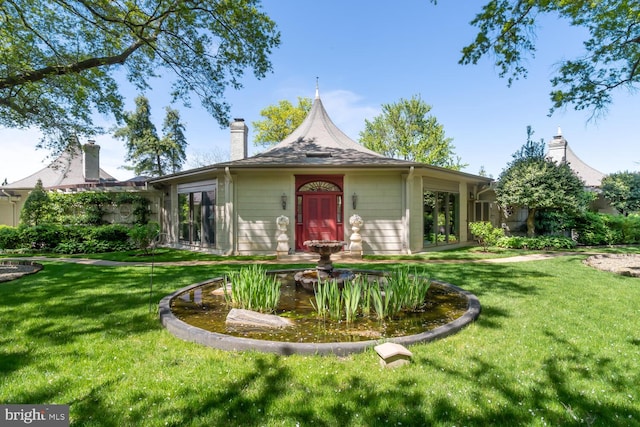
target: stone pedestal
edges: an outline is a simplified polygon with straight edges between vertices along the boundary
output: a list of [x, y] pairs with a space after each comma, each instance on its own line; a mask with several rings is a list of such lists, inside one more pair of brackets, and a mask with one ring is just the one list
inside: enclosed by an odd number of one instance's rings
[[352, 233], [350, 239], [350, 244], [349, 248], [351, 255], [357, 257], [361, 257], [363, 252], [362, 242], [362, 238], [360, 234], [360, 229], [363, 224], [363, 220], [359, 215], [355, 214], [350, 217], [349, 221], [352, 227]]
[[288, 255], [289, 251], [289, 238], [287, 234], [287, 229], [289, 222], [289, 218], [283, 215], [277, 218], [276, 221], [278, 227], [277, 248], [276, 247], [277, 258], [279, 259], [284, 256]]

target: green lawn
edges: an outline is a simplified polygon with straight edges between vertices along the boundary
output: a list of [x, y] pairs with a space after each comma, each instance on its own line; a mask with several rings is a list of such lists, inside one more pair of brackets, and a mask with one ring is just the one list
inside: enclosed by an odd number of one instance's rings
[[[503, 264], [463, 263], [445, 264], [411, 260], [431, 276], [461, 286], [479, 296], [484, 311], [476, 323], [455, 335], [433, 343], [409, 347], [414, 355], [412, 364], [394, 370], [382, 369], [373, 350], [343, 358], [331, 356], [278, 356], [256, 353], [229, 353], [178, 340], [161, 328], [154, 308], [160, 298], [182, 286], [216, 276], [232, 266], [221, 265], [181, 267], [155, 266], [153, 286], [154, 312], [149, 313], [149, 267], [106, 267], [47, 262], [40, 273], [0, 285], [0, 403], [53, 403], [70, 405], [71, 425], [86, 426], [347, 426], [406, 426], [567, 425], [640, 426], [640, 280], [597, 271], [582, 264], [583, 254], [542, 261]], [[369, 264], [365, 260], [358, 268], [391, 268], [378, 262]], [[288, 264], [271, 268], [292, 268]]]

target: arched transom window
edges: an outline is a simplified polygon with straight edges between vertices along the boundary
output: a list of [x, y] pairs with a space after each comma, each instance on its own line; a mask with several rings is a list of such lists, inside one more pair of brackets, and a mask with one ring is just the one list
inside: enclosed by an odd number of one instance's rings
[[330, 182], [324, 181], [312, 181], [301, 186], [298, 191], [303, 192], [339, 192], [342, 190], [335, 184]]

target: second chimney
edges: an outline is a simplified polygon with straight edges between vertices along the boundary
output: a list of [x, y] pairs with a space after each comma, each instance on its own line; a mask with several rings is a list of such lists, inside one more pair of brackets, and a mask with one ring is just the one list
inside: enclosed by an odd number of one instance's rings
[[83, 146], [83, 155], [84, 175], [85, 181], [99, 181], [100, 177], [100, 171], [99, 156], [100, 146], [94, 143], [96, 142], [89, 139], [88, 143]]
[[236, 118], [230, 125], [231, 140], [230, 159], [231, 161], [244, 159], [247, 158], [248, 152], [248, 128], [242, 118]]

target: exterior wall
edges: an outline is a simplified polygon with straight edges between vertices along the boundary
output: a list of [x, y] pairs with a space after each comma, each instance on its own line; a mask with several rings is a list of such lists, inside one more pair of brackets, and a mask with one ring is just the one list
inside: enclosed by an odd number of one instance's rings
[[[267, 174], [263, 172], [245, 172], [234, 177], [235, 194], [236, 198], [234, 206], [237, 222], [235, 237], [237, 240], [234, 245], [233, 252], [240, 255], [247, 254], [274, 254], [277, 244], [278, 232], [276, 218], [281, 215], [289, 217], [289, 247], [293, 247], [294, 243], [293, 228], [295, 191], [292, 173], [281, 173]], [[286, 209], [282, 209], [281, 200], [283, 192], [287, 197], [287, 204]]]
[[28, 195], [29, 191], [25, 190], [21, 191], [12, 190], [12, 193], [16, 195], [10, 198], [1, 193], [0, 194], [0, 225], [15, 226], [19, 224], [21, 210]]
[[[348, 241], [352, 231], [348, 220], [355, 212], [362, 217], [364, 223], [360, 231], [362, 238], [363, 253], [367, 254], [380, 253], [406, 253], [406, 248], [404, 220], [404, 193], [403, 178], [399, 172], [382, 172], [352, 173], [345, 176], [345, 240]], [[357, 208], [353, 209], [351, 197], [355, 191], [358, 197]]]

